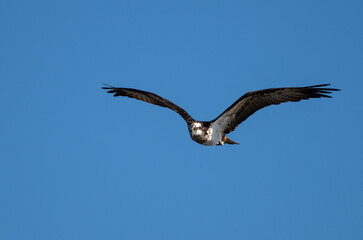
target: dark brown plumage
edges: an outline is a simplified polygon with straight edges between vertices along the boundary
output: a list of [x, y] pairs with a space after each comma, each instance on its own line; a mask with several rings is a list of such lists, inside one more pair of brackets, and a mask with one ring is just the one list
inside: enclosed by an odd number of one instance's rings
[[227, 134], [231, 132], [242, 122], [258, 110], [271, 105], [277, 105], [281, 103], [288, 102], [296, 102], [307, 99], [312, 98], [323, 98], [321, 97], [331, 98], [331, 96], [325, 94], [329, 94], [333, 91], [338, 91], [341, 89], [329, 88], [323, 88], [331, 84], [321, 84], [323, 85], [318, 85], [303, 87], [277, 88], [273, 88], [249, 92], [245, 94], [235, 102], [220, 115], [216, 119], [211, 122], [213, 123], [217, 123], [224, 129], [224, 133]]
[[150, 92], [129, 88], [119, 88], [106, 85], [109, 87], [104, 87], [101, 89], [105, 89], [109, 90], [108, 93], [114, 93], [113, 97], [121, 96], [125, 96], [130, 98], [134, 98], [145, 102], [164, 107], [168, 108], [176, 112], [188, 123], [195, 121], [185, 110], [170, 101], [155, 94]]
[[183, 109], [170, 101], [152, 93], [135, 89], [127, 88], [120, 88], [109, 86], [102, 88], [109, 90], [108, 93], [114, 93], [114, 96], [124, 96], [136, 99], [173, 110], [183, 117], [183, 119], [187, 122], [189, 132], [193, 140], [203, 145], [223, 145], [224, 143], [233, 144], [238, 144], [225, 136], [225, 135], [231, 132], [242, 122], [258, 110], [271, 105], [277, 105], [286, 102], [297, 102], [301, 100], [312, 98], [331, 98], [328, 94], [340, 90], [333, 88], [326, 88], [331, 84], [323, 84], [321, 85], [317, 85], [305, 87], [273, 88], [256, 91], [252, 91], [245, 94], [235, 102], [213, 121], [196, 121]]

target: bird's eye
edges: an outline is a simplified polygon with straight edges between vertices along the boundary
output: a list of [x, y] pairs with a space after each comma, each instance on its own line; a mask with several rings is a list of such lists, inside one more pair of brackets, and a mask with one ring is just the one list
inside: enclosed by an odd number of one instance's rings
[[197, 131], [199, 129], [197, 128], [195, 126], [194, 131]]

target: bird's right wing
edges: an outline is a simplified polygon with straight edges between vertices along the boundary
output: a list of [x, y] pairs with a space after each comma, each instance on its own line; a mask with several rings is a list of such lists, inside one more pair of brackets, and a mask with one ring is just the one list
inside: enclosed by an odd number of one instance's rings
[[194, 121], [194, 119], [183, 109], [170, 101], [159, 96], [153, 93], [129, 88], [119, 88], [106, 85], [109, 87], [104, 87], [101, 89], [105, 89], [109, 90], [108, 93], [114, 93], [113, 97], [120, 96], [125, 96], [131, 98], [133, 98], [149, 103], [159, 106], [168, 108], [176, 112], [188, 123], [190, 123]]

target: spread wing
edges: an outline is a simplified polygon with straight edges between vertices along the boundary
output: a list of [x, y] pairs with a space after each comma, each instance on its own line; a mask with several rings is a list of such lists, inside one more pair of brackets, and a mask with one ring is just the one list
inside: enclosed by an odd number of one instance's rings
[[304, 87], [282, 88], [275, 88], [267, 89], [256, 91], [249, 92], [244, 95], [240, 98], [234, 103], [212, 122], [212, 124], [217, 126], [222, 129], [223, 129], [225, 134], [232, 132], [238, 125], [258, 110], [271, 105], [277, 105], [281, 103], [288, 102], [296, 102], [307, 99], [312, 98], [323, 98], [321, 97], [331, 98], [331, 96], [327, 95], [333, 91], [339, 91], [339, 89], [329, 88], [325, 88], [331, 84], [323, 84], [319, 85]]
[[164, 107], [168, 108], [176, 112], [188, 123], [190, 123], [194, 121], [194, 119], [183, 109], [170, 101], [159, 96], [153, 93], [129, 88], [119, 88], [106, 85], [109, 87], [104, 87], [101, 89], [105, 89], [109, 90], [108, 93], [114, 93], [113, 97], [121, 96], [125, 96], [130, 98], [134, 98], [145, 102]]

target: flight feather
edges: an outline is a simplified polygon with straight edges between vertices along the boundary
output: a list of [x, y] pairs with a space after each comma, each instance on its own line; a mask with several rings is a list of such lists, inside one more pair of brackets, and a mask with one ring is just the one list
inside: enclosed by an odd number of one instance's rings
[[235, 102], [220, 115], [211, 123], [223, 129], [225, 134], [232, 132], [238, 125], [258, 110], [271, 105], [277, 105], [286, 102], [296, 102], [311, 98], [331, 98], [331, 96], [327, 95], [333, 91], [339, 91], [339, 89], [327, 88], [330, 84], [324, 84], [320, 85], [301, 87], [273, 88], [249, 92], [245, 94]]
[[109, 90], [108, 93], [114, 93], [113, 97], [121, 96], [125, 96], [131, 98], [133, 98], [139, 100], [159, 106], [168, 108], [176, 112], [188, 123], [195, 121], [185, 110], [172, 102], [160, 96], [150, 92], [138, 90], [139, 89], [125, 88], [119, 88], [106, 85], [109, 87], [103, 87], [103, 89]]

